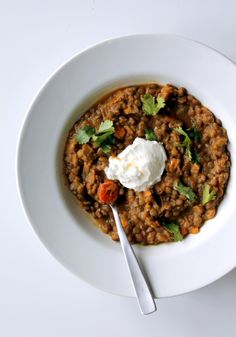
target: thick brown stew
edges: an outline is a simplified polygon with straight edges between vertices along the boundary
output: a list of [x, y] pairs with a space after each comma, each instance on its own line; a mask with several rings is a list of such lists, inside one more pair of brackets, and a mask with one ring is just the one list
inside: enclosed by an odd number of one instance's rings
[[[204, 106], [184, 88], [177, 88], [171, 85], [146, 84], [127, 87], [112, 92], [89, 109], [74, 125], [70, 131], [66, 143], [64, 157], [64, 167], [70, 190], [76, 197], [82, 206], [96, 221], [100, 229], [114, 240], [118, 240], [118, 236], [115, 223], [110, 209], [108, 205], [100, 203], [97, 196], [99, 185], [107, 180], [103, 169], [108, 165], [108, 159], [110, 155], [117, 155], [137, 137], [146, 138], [151, 133], [152, 139], [156, 137], [158, 141], [162, 142], [168, 157], [162, 179], [151, 188], [143, 192], [138, 192], [125, 188], [119, 184], [119, 196], [117, 200], [117, 204], [124, 229], [130, 242], [150, 245], [173, 241], [180, 240], [190, 233], [197, 233], [205, 221], [214, 218], [218, 207], [224, 195], [229, 176], [230, 166], [230, 157], [227, 147], [228, 142], [227, 133], [220, 122], [208, 108]], [[112, 121], [114, 128], [113, 140], [107, 149], [90, 140], [85, 144], [80, 144], [76, 138], [77, 131], [89, 125], [98, 131], [100, 124], [107, 120]], [[158, 96], [164, 98], [165, 106], [155, 115], [147, 115], [143, 108], [143, 98], [146, 93], [157, 99]]]

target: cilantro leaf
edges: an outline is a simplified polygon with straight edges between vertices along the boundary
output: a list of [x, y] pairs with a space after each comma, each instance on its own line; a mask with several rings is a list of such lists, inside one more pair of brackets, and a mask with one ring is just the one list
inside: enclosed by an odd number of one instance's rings
[[88, 125], [78, 130], [75, 137], [79, 144], [84, 144], [90, 141], [91, 138], [97, 147], [102, 147], [104, 153], [108, 153], [111, 149], [111, 145], [115, 143], [115, 139], [113, 135], [115, 131], [113, 124], [113, 122], [109, 120], [105, 120], [105, 121], [101, 123], [97, 132], [96, 131], [92, 126]]
[[101, 147], [104, 153], [108, 154], [109, 152], [110, 154], [111, 149], [111, 145], [107, 144], [102, 144]]
[[105, 133], [96, 135], [94, 135], [92, 137], [93, 141], [94, 141], [96, 146], [98, 147], [107, 140], [109, 136], [113, 134], [115, 132], [112, 130]]
[[157, 139], [157, 138], [153, 130], [149, 129], [146, 129], [145, 132], [145, 138], [148, 140], [152, 141], [156, 141]]
[[190, 146], [188, 146], [190, 145], [186, 146], [186, 154], [190, 161], [192, 160], [192, 154]]
[[204, 205], [210, 201], [214, 200], [216, 196], [216, 194], [214, 190], [213, 189], [210, 193], [210, 185], [206, 184], [204, 187], [203, 191], [202, 200], [202, 205]]
[[154, 114], [155, 104], [155, 97], [153, 97], [153, 96], [149, 94], [146, 94], [141, 98], [142, 104], [143, 102], [142, 107], [143, 111], [148, 115], [154, 115], [155, 113]]
[[101, 123], [99, 129], [98, 128], [98, 133], [104, 133], [112, 131], [114, 132], [113, 122], [110, 120], [105, 120], [105, 121]]
[[187, 156], [191, 161], [192, 157], [191, 148], [192, 142], [189, 136], [182, 128], [183, 127], [180, 127], [173, 129], [181, 135], [184, 136], [184, 140], [183, 141], [179, 146], [185, 147], [186, 149], [186, 154]]
[[192, 162], [198, 164], [200, 164], [200, 156], [198, 152], [194, 149], [190, 152], [192, 152]]
[[164, 226], [168, 232], [170, 232], [174, 237], [174, 241], [182, 241], [183, 239], [183, 237], [180, 231], [179, 225], [174, 223], [166, 223], [168, 224], [164, 224]]
[[106, 151], [103, 152], [108, 151], [108, 148], [104, 146], [107, 145], [114, 144], [114, 137], [111, 137], [111, 136], [115, 131], [113, 124], [113, 122], [109, 120], [104, 120], [106, 121], [102, 122], [100, 126], [97, 134], [92, 137], [95, 144], [98, 147], [103, 145], [103, 146], [105, 150]]
[[150, 94], [146, 94], [141, 98], [142, 104], [142, 108], [145, 114], [154, 116], [155, 115], [159, 112], [159, 110], [165, 106], [165, 102], [164, 98], [160, 96], [156, 99], [155, 98], [155, 97]]
[[190, 187], [186, 186], [184, 186], [179, 180], [177, 184], [175, 184], [174, 189], [191, 201], [194, 202], [196, 198], [196, 194], [194, 193]]
[[166, 104], [164, 98], [162, 96], [158, 96], [157, 99], [156, 108], [157, 112], [155, 113], [158, 113], [160, 109], [164, 108]]
[[188, 134], [189, 138], [196, 142], [199, 142], [201, 139], [201, 132], [194, 127], [192, 128], [187, 129]]
[[82, 128], [78, 130], [77, 131], [75, 137], [78, 143], [81, 144], [86, 144], [95, 133], [95, 130], [92, 126], [88, 125], [87, 125]]
[[116, 142], [116, 140], [113, 134], [111, 135], [107, 138], [106, 142], [112, 145], [114, 145]]
[[111, 145], [114, 145], [115, 143], [115, 138], [113, 134], [111, 135], [109, 135], [106, 139], [101, 145], [101, 147], [104, 153], [108, 154], [109, 152], [110, 154], [111, 149]]

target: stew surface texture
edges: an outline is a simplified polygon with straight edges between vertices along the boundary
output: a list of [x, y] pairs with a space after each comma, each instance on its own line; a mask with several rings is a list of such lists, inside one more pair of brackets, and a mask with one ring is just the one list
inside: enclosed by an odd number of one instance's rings
[[[161, 243], [181, 240], [190, 233], [197, 234], [205, 221], [214, 218], [218, 207], [224, 196], [229, 176], [230, 166], [230, 155], [227, 148], [228, 140], [227, 133], [221, 122], [208, 108], [204, 106], [183, 87], [178, 88], [171, 85], [146, 84], [122, 88], [112, 92], [98, 102], [80, 117], [70, 130], [65, 146], [64, 157], [64, 171], [70, 190], [79, 201], [81, 206], [95, 219], [99, 228], [114, 240], [118, 240], [117, 229], [109, 205], [100, 203], [98, 196], [98, 190], [100, 185], [108, 180], [104, 171], [109, 164], [109, 156], [116, 156], [121, 152], [138, 137], [162, 143], [166, 152], [165, 168], [160, 181], [144, 191], [140, 192], [126, 188], [117, 181], [119, 194], [116, 202], [123, 227], [130, 242], [146, 245], [153, 245]], [[106, 121], [107, 129], [102, 133], [102, 124]]]

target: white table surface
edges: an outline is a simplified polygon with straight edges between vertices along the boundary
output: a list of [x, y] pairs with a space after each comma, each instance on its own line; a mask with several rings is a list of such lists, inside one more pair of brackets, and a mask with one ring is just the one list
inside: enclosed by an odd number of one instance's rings
[[[179, 297], [157, 300], [158, 310], [154, 315], [143, 317], [139, 312], [135, 299], [122, 298], [104, 293], [82, 282], [61, 266], [46, 250], [33, 232], [23, 213], [16, 190], [15, 171], [15, 157], [16, 143], [20, 126], [29, 104], [40, 87], [51, 73], [62, 63], [81, 50], [95, 43], [108, 38], [136, 33], [172, 33], [192, 38], [214, 47], [236, 62], [236, 22], [235, 18], [236, 6], [234, 1], [203, 1], [181, 0], [171, 1], [87, 0], [64, 1], [58, 0], [18, 1], [0, 0], [0, 42], [1, 46], [0, 61], [0, 142], [1, 152], [0, 177], [1, 183], [0, 206], [1, 213], [0, 222], [0, 337], [42, 337], [107, 336], [118, 337], [134, 336], [138, 337], [151, 336], [200, 337], [236, 336], [236, 269], [206, 288]], [[224, 86], [224, 78], [219, 79]]]

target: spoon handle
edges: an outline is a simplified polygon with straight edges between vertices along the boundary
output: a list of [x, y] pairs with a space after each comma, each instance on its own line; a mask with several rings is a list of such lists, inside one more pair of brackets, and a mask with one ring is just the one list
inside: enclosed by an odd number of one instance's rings
[[132, 247], [129, 242], [121, 224], [118, 212], [116, 206], [110, 205], [113, 213], [116, 224], [121, 245], [132, 280], [139, 306], [142, 314], [146, 315], [156, 311], [156, 306], [152, 295], [139, 265], [136, 257]]

